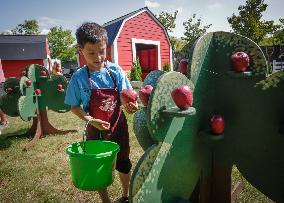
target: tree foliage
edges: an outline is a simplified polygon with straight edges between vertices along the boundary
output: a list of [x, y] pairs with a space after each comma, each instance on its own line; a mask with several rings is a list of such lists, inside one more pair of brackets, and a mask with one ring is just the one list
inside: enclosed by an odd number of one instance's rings
[[239, 13], [238, 15], [233, 14], [232, 16], [227, 18], [228, 21], [232, 28], [235, 33], [240, 34], [249, 38], [258, 43], [262, 40], [269, 34], [273, 34], [279, 27], [279, 26], [274, 24], [274, 21], [268, 21], [262, 20], [263, 14], [266, 10], [268, 6], [268, 4], [264, 3], [264, 0], [246, 0], [246, 5], [241, 5], [238, 7]]
[[32, 20], [25, 20], [24, 23], [20, 24], [17, 25], [17, 27], [11, 30], [13, 35], [18, 34], [23, 34], [32, 35], [39, 34], [39, 28], [38, 21], [34, 19], [30, 19]]
[[163, 24], [166, 29], [168, 33], [172, 33], [174, 28], [176, 27], [176, 23], [175, 23], [178, 12], [178, 10], [176, 10], [173, 14], [166, 12], [162, 12], [157, 16], [156, 16], [161, 23]]
[[212, 24], [204, 25], [202, 25], [203, 23], [201, 19], [196, 17], [196, 14], [193, 14], [187, 21], [183, 22], [183, 25], [185, 29], [184, 35], [185, 36], [181, 38], [187, 42], [187, 44], [193, 44], [196, 39], [202, 35], [210, 28]]
[[280, 23], [279, 28], [274, 34], [274, 39], [275, 37], [276, 44], [284, 44], [284, 18], [280, 19], [279, 18]]
[[173, 29], [176, 28], [176, 24], [175, 22], [177, 17], [178, 11], [177, 9], [173, 14], [166, 12], [162, 12], [158, 15], [156, 16], [160, 22], [161, 22], [166, 29], [166, 30], [169, 35], [169, 39], [172, 47], [174, 51], [175, 52], [180, 45], [179, 43], [179, 39], [175, 37], [172, 36], [173, 32]]
[[138, 58], [133, 62], [130, 74], [130, 80], [133, 81], [142, 81], [142, 70], [139, 60], [139, 58]]
[[77, 48], [74, 44], [75, 40], [76, 39], [72, 37], [71, 30], [65, 30], [60, 26], [56, 26], [51, 28], [49, 33], [48, 34], [48, 39], [49, 47], [51, 51], [51, 58], [57, 58], [61, 60], [63, 62], [68, 61], [72, 61], [76, 60], [76, 54], [75, 56], [76, 48]]
[[186, 41], [181, 39], [182, 38], [173, 37], [175, 36], [170, 36], [170, 39], [172, 47], [173, 47], [175, 52], [178, 52], [182, 50], [182, 48], [186, 45]]
[[163, 71], [168, 72], [170, 71], [169, 64], [167, 63], [165, 63], [163, 67]]

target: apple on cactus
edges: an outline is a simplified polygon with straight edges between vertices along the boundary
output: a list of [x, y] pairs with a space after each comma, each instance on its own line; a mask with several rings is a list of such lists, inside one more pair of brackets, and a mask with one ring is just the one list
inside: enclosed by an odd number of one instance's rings
[[146, 106], [148, 105], [148, 101], [152, 92], [153, 88], [153, 86], [151, 85], [144, 85], [146, 86], [142, 86], [140, 89], [139, 93], [139, 97], [143, 105]]
[[41, 95], [41, 90], [40, 89], [36, 89], [35, 92], [36, 95]]
[[44, 69], [42, 72], [41, 70], [40, 76], [42, 77], [46, 77], [47, 75], [46, 71]]
[[175, 103], [181, 110], [185, 110], [192, 106], [193, 102], [193, 93], [189, 86], [183, 85], [181, 86], [179, 86], [172, 91], [171, 94], [172, 98]]
[[62, 84], [58, 84], [57, 86], [57, 90], [60, 91], [64, 90], [63, 89], [63, 85]]
[[224, 118], [220, 115], [213, 115], [213, 116], [210, 120], [210, 125], [211, 131], [214, 135], [218, 135], [223, 134], [225, 127], [225, 122]]
[[250, 59], [248, 55], [244, 52], [238, 52], [234, 53], [231, 57], [231, 59], [232, 65], [234, 70], [238, 72], [243, 72], [247, 71], [248, 68], [250, 64]]
[[122, 105], [124, 105], [130, 102], [134, 103], [137, 102], [138, 98], [138, 94], [133, 90], [129, 89], [125, 89], [123, 90], [122, 90], [120, 94], [120, 98]]
[[32, 83], [32, 81], [31, 80], [27, 80], [26, 83], [27, 86], [30, 87]]

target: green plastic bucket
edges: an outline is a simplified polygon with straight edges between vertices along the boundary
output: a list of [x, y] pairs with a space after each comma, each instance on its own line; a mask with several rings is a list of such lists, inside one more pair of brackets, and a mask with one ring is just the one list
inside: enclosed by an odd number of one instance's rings
[[113, 171], [114, 166], [119, 149], [119, 145], [116, 143], [108, 141], [94, 140], [89, 141], [81, 142], [74, 143], [68, 146], [66, 150], [67, 154], [69, 154], [72, 179], [74, 186], [80, 189], [88, 191], [94, 191], [102, 189], [108, 186], [112, 183], [114, 178]]

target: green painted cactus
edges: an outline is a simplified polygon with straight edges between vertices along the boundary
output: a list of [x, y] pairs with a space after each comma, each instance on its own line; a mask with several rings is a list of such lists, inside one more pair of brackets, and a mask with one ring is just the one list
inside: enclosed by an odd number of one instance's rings
[[[35, 115], [38, 105], [38, 96], [35, 92], [35, 81], [33, 80], [31, 80], [25, 76], [22, 76], [20, 80], [20, 83], [21, 95], [18, 101], [18, 108], [19, 114], [22, 120], [27, 121], [28, 121], [33, 117], [35, 117]], [[30, 82], [30, 84], [28, 87], [27, 83]]]
[[[224, 179], [220, 171], [230, 171], [234, 164], [246, 179], [261, 192], [276, 202], [284, 202], [283, 190], [284, 182], [283, 174], [284, 166], [284, 159], [281, 155], [284, 151], [283, 145], [284, 137], [284, 110], [283, 106], [284, 100], [284, 83], [280, 80], [266, 78], [267, 62], [260, 48], [251, 40], [242, 36], [224, 32], [216, 32], [207, 34], [198, 39], [190, 53], [192, 57], [191, 65], [188, 71], [188, 79], [181, 74], [173, 72], [160, 76], [147, 107], [147, 125], [149, 133], [145, 136], [150, 136], [156, 143], [146, 150], [135, 168], [131, 179], [130, 194], [132, 202], [176, 202], [189, 200], [201, 174], [209, 180], [211, 179], [210, 187], [201, 187], [199, 197], [209, 195], [208, 202], [230, 202], [231, 192], [230, 179], [222, 186]], [[182, 84], [186, 84], [194, 88], [194, 100], [193, 105], [196, 111], [182, 112], [175, 114], [171, 110], [174, 106], [170, 93], [175, 87]], [[251, 64], [246, 74], [232, 71], [230, 56], [237, 51], [244, 51], [250, 56]], [[225, 119], [226, 125], [224, 134], [219, 137], [211, 134], [209, 122], [213, 114], [221, 114]], [[267, 82], [269, 87], [275, 82], [279, 86], [275, 88], [263, 88]]]
[[[159, 77], [157, 84], [150, 98], [147, 109], [147, 123], [150, 135], [156, 144], [151, 146], [140, 159], [136, 167], [132, 176], [130, 193], [133, 202], [176, 202], [182, 199], [188, 199], [198, 180], [200, 169], [199, 165], [190, 164], [197, 160], [197, 156], [194, 152], [194, 142], [193, 137], [189, 137], [186, 131], [181, 131], [186, 121], [184, 117], [172, 117], [172, 114], [167, 115], [164, 110], [173, 108], [175, 105], [171, 97], [171, 91], [175, 88], [181, 85], [188, 85], [193, 89], [192, 82], [180, 73], [174, 72], [168, 72]], [[188, 169], [189, 173], [184, 174], [184, 169]]]
[[33, 139], [26, 147], [26, 149], [34, 145], [43, 134], [62, 134], [70, 132], [74, 132], [74, 130], [57, 130], [49, 123], [46, 111], [49, 109], [61, 113], [66, 112], [70, 110], [70, 106], [64, 104], [65, 92], [68, 83], [65, 77], [60, 75], [50, 75], [45, 67], [38, 65], [29, 65], [22, 71], [20, 80], [13, 78], [8, 78], [4, 84], [4, 88], [7, 93], [0, 98], [0, 107], [3, 111], [5, 113], [10, 116], [20, 116], [25, 121], [30, 121], [33, 117], [33, 124], [30, 130], [26, 133], [34, 135]]
[[144, 106], [143, 108], [137, 111], [134, 116], [133, 121], [133, 127], [134, 133], [136, 137], [138, 142], [145, 152], [145, 150], [146, 150], [155, 143], [151, 136], [150, 135], [147, 124], [146, 109]]
[[[40, 104], [40, 108], [43, 109], [47, 108], [54, 111], [59, 113], [63, 113], [68, 111], [70, 110], [70, 106], [65, 104], [64, 101], [67, 87], [68, 83], [67, 79], [64, 76], [60, 75], [51, 75], [51, 77], [46, 81], [45, 85], [41, 85], [40, 88], [42, 91], [42, 96], [39, 100]], [[58, 85], [60, 85], [63, 87], [59, 87], [63, 89], [59, 89]]]
[[5, 94], [1, 97], [0, 98], [0, 107], [3, 112], [12, 117], [16, 117], [19, 116], [18, 105], [18, 99], [20, 98], [21, 94], [20, 95], [19, 79], [15, 78], [8, 78], [5, 82], [3, 86], [3, 89], [6, 94]]
[[[10, 94], [6, 94], [1, 98], [0, 107], [6, 114], [12, 116], [16, 116], [20, 115], [23, 120], [27, 121], [34, 117], [37, 109], [42, 110], [50, 109], [57, 112], [66, 112], [71, 109], [68, 105], [64, 104], [65, 92], [68, 83], [66, 77], [59, 75], [50, 75], [47, 70], [42, 66], [34, 64], [36, 65], [31, 65], [25, 68], [19, 81], [18, 79], [14, 78], [9, 78], [4, 84], [4, 90], [9, 89], [7, 88], [11, 87], [15, 90]], [[62, 89], [58, 91], [58, 87], [59, 83], [62, 87]], [[37, 90], [40, 90], [41, 94], [37, 95]]]
[[[144, 150], [145, 150], [151, 146], [156, 143], [150, 135], [147, 124], [147, 117], [146, 110], [147, 112], [147, 107], [143, 107], [142, 109], [138, 110], [135, 114], [133, 119], [133, 123], [134, 127], [133, 127], [135, 135], [139, 143]], [[153, 71], [148, 74], [143, 83], [143, 86], [148, 85], [154, 86], [152, 87], [155, 88], [159, 78], [166, 72], [159, 70], [155, 70], [157, 71]]]

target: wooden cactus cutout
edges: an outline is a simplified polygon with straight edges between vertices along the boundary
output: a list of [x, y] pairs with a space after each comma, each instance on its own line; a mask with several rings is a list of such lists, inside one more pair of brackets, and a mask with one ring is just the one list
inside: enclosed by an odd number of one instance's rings
[[[2, 110], [3, 111], [8, 115], [14, 117], [15, 117], [19, 116], [18, 105], [18, 100], [21, 95], [20, 93], [19, 80], [20, 79], [14, 78], [7, 78], [3, 86], [3, 90], [4, 90], [6, 94], [5, 94], [1, 97], [0, 98], [0, 106]], [[5, 109], [2, 108], [5, 107]]]
[[[143, 108], [136, 112], [133, 119], [134, 131], [136, 137], [139, 143], [144, 150], [145, 150], [151, 146], [155, 143], [156, 143], [151, 136], [147, 126], [147, 115], [146, 110], [147, 112], [147, 107], [143, 107]], [[150, 85], [155, 88], [157, 83], [159, 79], [165, 72], [160, 70], [155, 70], [157, 71], [153, 71], [148, 74], [143, 83], [143, 86], [148, 85]]]
[[69, 111], [70, 107], [64, 104], [65, 93], [68, 83], [64, 76], [53, 76], [48, 73], [47, 69], [42, 66], [35, 64], [28, 66], [22, 71], [20, 80], [13, 78], [8, 78], [4, 84], [4, 88], [7, 93], [0, 98], [0, 107], [3, 111], [5, 113], [10, 116], [20, 116], [25, 121], [33, 120], [33, 124], [26, 134], [33, 136], [33, 140], [26, 145], [25, 149], [32, 147], [39, 139], [42, 135], [53, 134], [64, 134], [70, 132], [75, 132], [75, 130], [59, 130], [55, 128], [49, 123], [47, 115], [47, 110], [50, 109], [56, 112], [63, 113]]
[[[149, 101], [146, 112], [148, 132], [145, 128], [144, 116], [140, 111], [136, 117], [134, 128], [143, 128], [133, 130], [141, 137], [150, 137], [154, 144], [148, 148], [144, 147], [145, 152], [138, 162], [131, 178], [130, 196], [133, 202], [230, 202], [235, 195], [231, 196], [231, 169], [234, 164], [245, 178], [256, 188], [275, 202], [284, 202], [283, 190], [284, 184], [283, 172], [284, 168], [284, 157], [279, 155], [284, 154], [283, 142], [284, 110], [283, 106], [284, 100], [284, 81], [279, 77], [282, 73], [266, 78], [267, 64], [264, 55], [258, 45], [249, 39], [239, 35], [223, 32], [213, 32], [199, 38], [190, 50], [187, 45], [183, 58], [191, 59], [187, 77], [179, 73], [171, 72], [160, 75]], [[177, 86], [185, 84], [193, 88], [193, 109], [179, 112], [170, 110], [175, 106], [169, 93]], [[246, 72], [237, 72], [232, 69], [231, 55], [237, 52], [244, 52], [249, 55], [251, 63]], [[214, 135], [210, 121], [213, 115], [221, 115], [225, 121], [225, 131], [220, 135]]]

